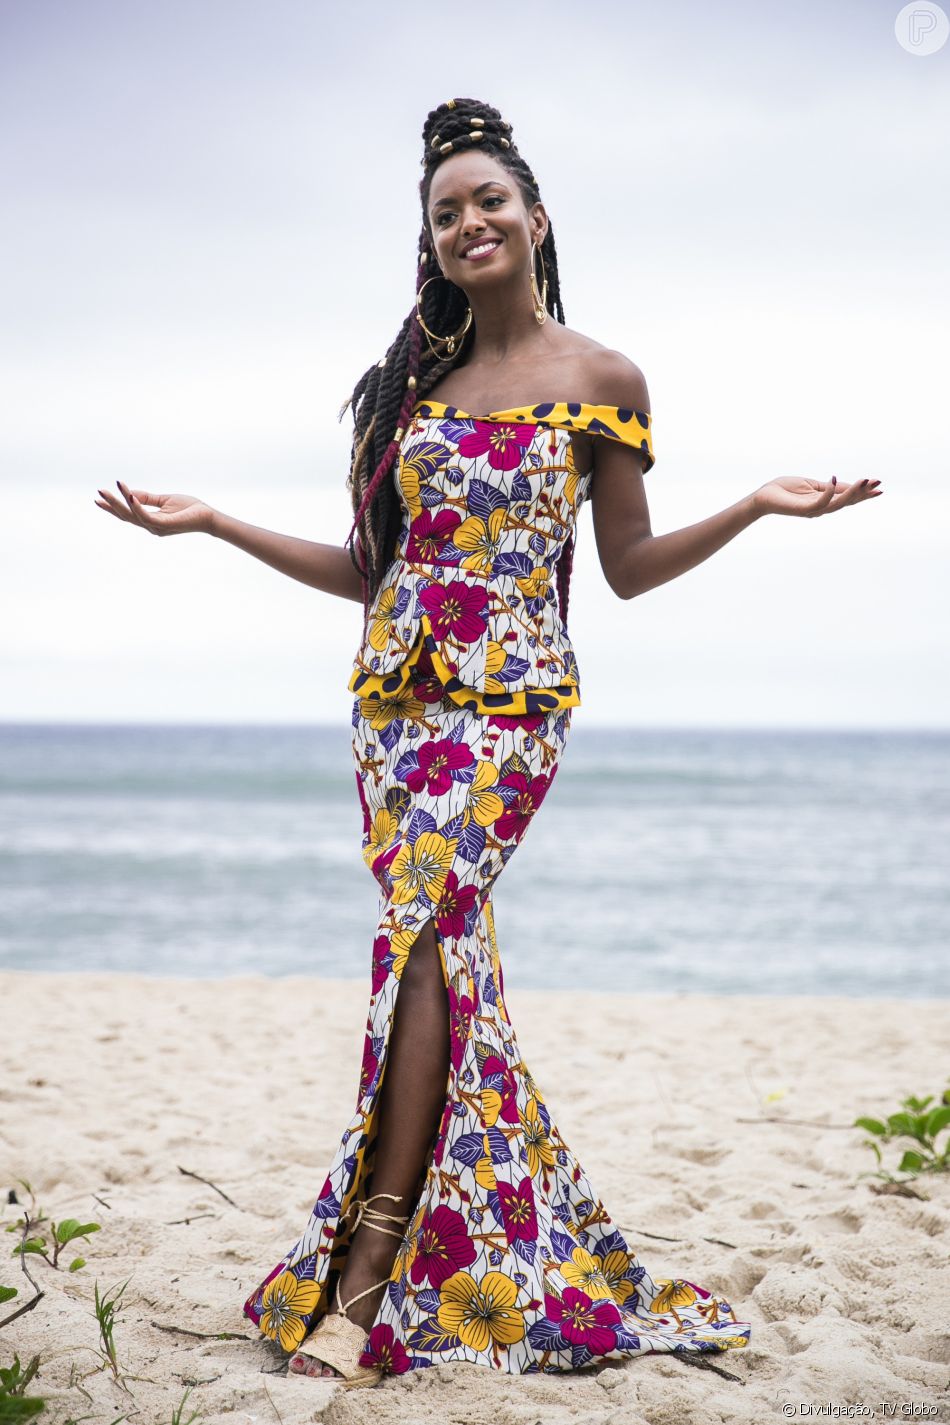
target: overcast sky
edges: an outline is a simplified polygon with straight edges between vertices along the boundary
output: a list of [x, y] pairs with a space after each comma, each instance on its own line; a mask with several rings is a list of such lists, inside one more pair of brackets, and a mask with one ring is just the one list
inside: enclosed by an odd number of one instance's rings
[[4, 200], [0, 345], [2, 719], [343, 722], [349, 718], [348, 672], [359, 637], [359, 607], [307, 588], [206, 535], [161, 539], [113, 520], [93, 503], [100, 483], [189, 492], [245, 520], [318, 540], [341, 542], [347, 532], [349, 427], [335, 416], [362, 370], [383, 353], [412, 303], [422, 125], [427, 110], [452, 95], [477, 95], [500, 108], [536, 174], [557, 237], [567, 324], [635, 360], [650, 388], [657, 464], [645, 478], [655, 534], [698, 521], [777, 475], [883, 479], [884, 498], [816, 520], [767, 517], [695, 570], [629, 603], [613, 597], [596, 562], [589, 506], [582, 514], [570, 613], [588, 724], [947, 727], [950, 713], [945, 627], [950, 599], [950, 439], [947, 413], [949, 46], [924, 58], [897, 43], [898, 3], [530, 3], [325, 5], [301, 0], [1, 0], [0, 151]]

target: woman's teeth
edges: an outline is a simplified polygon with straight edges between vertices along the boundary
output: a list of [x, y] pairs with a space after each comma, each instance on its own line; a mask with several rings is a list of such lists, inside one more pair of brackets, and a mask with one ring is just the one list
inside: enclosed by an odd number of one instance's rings
[[464, 255], [465, 259], [476, 258], [482, 256], [492, 251], [500, 245], [500, 241], [494, 241], [482, 244], [467, 251]]

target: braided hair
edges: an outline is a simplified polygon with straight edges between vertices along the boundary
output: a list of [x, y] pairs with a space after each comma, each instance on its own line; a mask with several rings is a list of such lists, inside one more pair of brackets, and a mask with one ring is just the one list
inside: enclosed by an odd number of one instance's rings
[[[455, 366], [465, 345], [463, 335], [452, 354], [424, 349], [422, 331], [413, 305], [383, 358], [365, 371], [339, 414], [352, 406], [354, 425], [349, 480], [354, 520], [346, 542], [354, 566], [362, 577], [364, 617], [393, 557], [403, 515], [392, 471], [415, 404]], [[418, 245], [416, 294], [438, 270], [428, 220], [428, 197], [434, 173], [448, 155], [476, 148], [489, 154], [513, 174], [527, 207], [541, 201], [537, 180], [511, 138], [511, 127], [494, 108], [476, 99], [458, 98], [443, 103], [428, 114], [423, 127], [423, 174], [420, 185], [423, 220]], [[468, 303], [464, 291], [446, 278], [428, 287], [422, 296], [422, 314], [429, 329], [446, 334], [457, 331], [465, 319]], [[547, 278], [547, 310], [564, 324], [554, 235], [550, 223], [540, 249]], [[560, 615], [565, 620], [574, 541], [572, 536], [565, 544], [556, 570]]]

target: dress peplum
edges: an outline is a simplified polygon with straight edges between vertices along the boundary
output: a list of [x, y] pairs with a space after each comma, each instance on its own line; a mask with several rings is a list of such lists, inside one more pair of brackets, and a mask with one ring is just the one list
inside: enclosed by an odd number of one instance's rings
[[506, 1007], [492, 901], [494, 883], [526, 833], [556, 774], [580, 694], [577, 661], [557, 604], [555, 569], [593, 478], [575, 466], [570, 432], [583, 431], [641, 449], [646, 471], [654, 465], [650, 414], [609, 406], [560, 401], [472, 416], [455, 407], [421, 399], [403, 438], [395, 479], [403, 515], [393, 560], [373, 601], [351, 678], [354, 769], [363, 817], [362, 854], [379, 887], [379, 912], [370, 961], [370, 995], [356, 1105], [301, 1236], [248, 1298], [243, 1313], [290, 1354], [328, 1311], [349, 1246], [355, 1203], [371, 1194], [378, 1107], [402, 971], [421, 928], [433, 921], [449, 1009], [450, 1065], [441, 1120], [420, 1172], [409, 1220], [361, 1360], [395, 1374], [455, 1360], [513, 1373], [568, 1371], [654, 1351], [711, 1352], [746, 1346], [752, 1330], [722, 1297], [684, 1278], [654, 1280], [618, 1228], [564, 1138], [522, 1056]]

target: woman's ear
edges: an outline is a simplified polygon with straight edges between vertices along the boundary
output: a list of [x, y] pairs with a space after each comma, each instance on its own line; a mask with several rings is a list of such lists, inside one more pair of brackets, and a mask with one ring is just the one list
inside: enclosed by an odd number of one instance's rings
[[548, 231], [548, 219], [545, 208], [541, 202], [534, 203], [529, 211], [532, 238], [539, 246], [543, 243]]

